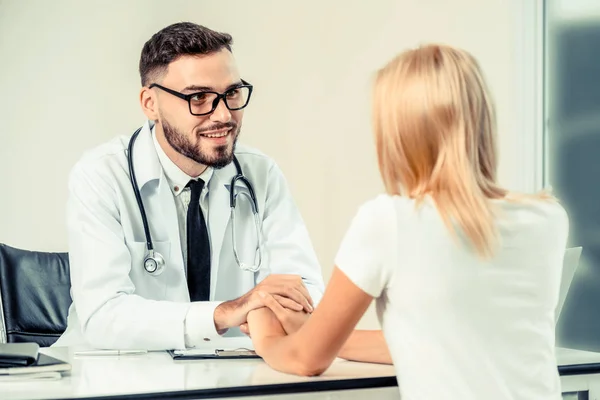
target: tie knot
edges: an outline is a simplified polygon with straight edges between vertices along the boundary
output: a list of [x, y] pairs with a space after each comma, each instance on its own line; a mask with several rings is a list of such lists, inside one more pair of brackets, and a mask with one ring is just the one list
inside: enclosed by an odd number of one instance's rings
[[202, 179], [199, 179], [195, 180], [190, 180], [186, 186], [187, 187], [188, 187], [193, 191], [201, 191], [203, 188], [205, 183]]

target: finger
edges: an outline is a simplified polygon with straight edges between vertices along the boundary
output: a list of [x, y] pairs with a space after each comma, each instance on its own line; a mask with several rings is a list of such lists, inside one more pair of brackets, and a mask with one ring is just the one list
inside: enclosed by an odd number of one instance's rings
[[303, 278], [299, 278], [299, 281], [297, 285], [297, 288], [307, 300], [311, 307], [315, 305], [314, 304], [312, 298], [302, 279]]
[[250, 336], [250, 332], [249, 330], [248, 323], [244, 323], [239, 326], [241, 332], [249, 336]]
[[302, 300], [302, 304], [305, 311], [309, 313], [313, 311], [313, 308], [308, 299], [298, 288], [293, 288], [294, 292], [295, 291], [301, 296]]
[[299, 290], [308, 301], [311, 306], [315, 306], [309, 292], [305, 285], [303, 280], [301, 276], [297, 275], [287, 274], [271, 274], [262, 281], [257, 285], [262, 289], [267, 289], [268, 287], [279, 286], [287, 286], [291, 285]]
[[[279, 275], [285, 283], [286, 284], [298, 290], [307, 301], [311, 307], [315, 306], [308, 290], [305, 285], [303, 280], [301, 276], [295, 275]], [[312, 311], [312, 309], [307, 309], [307, 311]]]
[[263, 300], [265, 306], [271, 310], [279, 320], [285, 319], [286, 315], [286, 309], [270, 294], [265, 292], [261, 292], [261, 296]]
[[276, 294], [287, 298], [292, 300], [297, 303], [301, 304], [307, 312], [312, 312], [312, 307], [305, 296], [297, 289], [295, 285], [284, 284], [270, 290], [269, 291], [272, 295]]
[[257, 287], [253, 290], [252, 290], [245, 295], [245, 300], [243, 304], [244, 308], [244, 311], [246, 314], [253, 310], [264, 307], [263, 301], [261, 295], [260, 297], [260, 292], [264, 292], [264, 288], [262, 289]]
[[300, 311], [304, 309], [303, 305], [292, 300], [288, 298], [278, 295], [273, 295], [273, 296], [282, 306], [291, 310], [298, 311]]

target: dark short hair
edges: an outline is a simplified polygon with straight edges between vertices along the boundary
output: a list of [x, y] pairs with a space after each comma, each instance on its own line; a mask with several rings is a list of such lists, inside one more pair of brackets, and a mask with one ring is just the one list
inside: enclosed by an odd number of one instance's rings
[[217, 32], [203, 26], [189, 22], [180, 22], [168, 26], [156, 33], [144, 44], [141, 55], [139, 65], [139, 70], [142, 86], [146, 86], [150, 81], [166, 71], [169, 64], [181, 56], [186, 55], [211, 54], [226, 49], [231, 51], [232, 38], [230, 34]]

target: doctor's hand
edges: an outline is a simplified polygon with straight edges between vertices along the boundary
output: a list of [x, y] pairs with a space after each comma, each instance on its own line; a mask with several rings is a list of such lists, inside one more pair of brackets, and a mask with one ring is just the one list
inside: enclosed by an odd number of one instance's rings
[[261, 291], [272, 295], [282, 306], [291, 310], [313, 312], [313, 301], [300, 276], [294, 275], [273, 274], [268, 276], [262, 281], [250, 292]]
[[247, 314], [251, 311], [258, 308], [265, 307], [264, 301], [269, 297], [258, 295], [261, 293], [267, 293], [283, 307], [291, 310], [313, 312], [312, 299], [302, 281], [301, 277], [296, 275], [276, 275], [274, 274], [267, 277], [254, 288], [250, 291], [237, 299], [222, 303], [215, 309], [214, 316], [215, 328], [220, 332], [232, 327], [241, 325], [247, 321]]
[[265, 307], [269, 308], [278, 320], [285, 331], [288, 335], [293, 333], [300, 329], [301, 326], [306, 322], [310, 315], [310, 314], [302, 310], [298, 311], [291, 310], [282, 306], [279, 301], [269, 294], [265, 294], [263, 301]]

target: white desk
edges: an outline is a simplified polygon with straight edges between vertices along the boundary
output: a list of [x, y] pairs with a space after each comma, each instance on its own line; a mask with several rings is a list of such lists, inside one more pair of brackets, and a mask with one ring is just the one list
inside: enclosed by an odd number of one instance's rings
[[134, 398], [167, 398], [173, 395], [180, 399], [189, 398], [234, 397], [241, 394], [252, 394], [259, 397], [268, 394], [284, 394], [311, 390], [312, 399], [315, 391], [379, 388], [375, 392], [383, 395], [375, 398], [399, 398], [394, 368], [386, 365], [357, 363], [338, 360], [320, 377], [308, 378], [284, 374], [273, 370], [261, 360], [205, 360], [173, 361], [166, 352], [153, 352], [143, 355], [80, 357], [74, 357], [72, 348], [44, 348], [42, 352], [72, 363], [72, 372], [59, 380], [52, 381], [0, 382], [0, 399], [47, 399], [109, 397], [117, 397], [127, 395], [140, 395]]
[[[272, 370], [261, 360], [209, 360], [175, 361], [165, 352], [153, 352], [143, 355], [134, 355], [115, 357], [74, 357], [72, 348], [48, 348], [41, 350], [47, 354], [72, 363], [72, 371], [60, 380], [35, 382], [31, 381], [0, 383], [0, 399], [12, 400], [35, 399], [113, 398], [124, 397], [131, 399], [166, 398], [173, 396], [182, 399], [198, 399], [215, 397], [233, 399], [243, 395], [245, 399], [252, 400], [277, 398], [293, 400], [310, 399], [344, 399], [355, 400], [368, 398], [382, 400], [400, 399], [396, 383], [395, 372], [392, 366], [359, 363], [337, 360], [321, 377], [307, 378], [284, 374]], [[570, 393], [576, 400], [578, 392], [587, 393], [589, 399], [600, 400], [600, 373], [586, 373], [582, 374], [561, 376], [563, 393]], [[592, 371], [600, 371], [600, 354], [566, 349], [557, 349], [558, 366], [578, 364], [596, 365]]]

